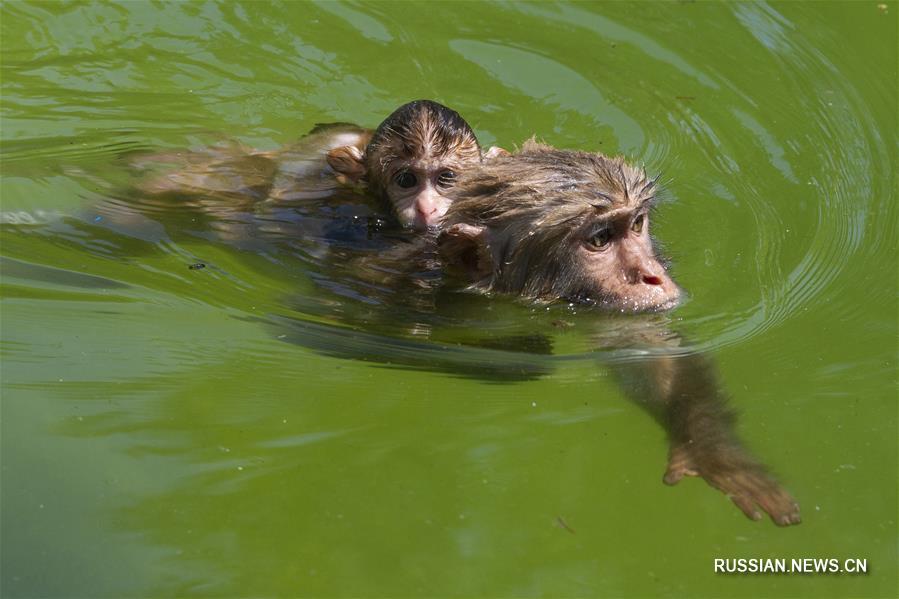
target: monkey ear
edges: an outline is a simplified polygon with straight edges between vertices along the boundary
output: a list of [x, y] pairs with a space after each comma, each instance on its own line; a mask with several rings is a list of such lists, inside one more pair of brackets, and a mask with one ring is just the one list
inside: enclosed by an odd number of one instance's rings
[[444, 264], [449, 270], [459, 273], [472, 282], [477, 282], [493, 274], [493, 260], [488, 241], [488, 233], [486, 228], [462, 223], [457, 223], [442, 231], [438, 237], [438, 249], [440, 257]]
[[342, 177], [352, 184], [358, 183], [365, 176], [365, 165], [363, 152], [357, 146], [343, 146], [332, 149], [328, 152], [326, 158], [329, 165], [337, 174], [339, 179]]
[[506, 156], [511, 156], [510, 152], [500, 147], [496, 146], [491, 146], [484, 155], [484, 159], [489, 159]]

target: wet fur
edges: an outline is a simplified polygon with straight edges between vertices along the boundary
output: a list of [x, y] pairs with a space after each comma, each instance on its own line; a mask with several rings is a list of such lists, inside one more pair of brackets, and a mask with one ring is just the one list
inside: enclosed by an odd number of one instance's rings
[[471, 288], [486, 292], [510, 293], [538, 300], [552, 300], [561, 298], [598, 303], [616, 303], [614, 297], [604, 297], [592, 290], [583, 288], [584, 275], [578, 262], [571, 257], [571, 249], [586, 227], [598, 216], [653, 205], [657, 183], [641, 169], [627, 163], [620, 157], [612, 158], [596, 153], [560, 150], [529, 140], [516, 155], [486, 162], [480, 168], [464, 173], [449, 194], [454, 202], [442, 221], [444, 230], [456, 224], [468, 224], [486, 227], [493, 233], [489, 242], [493, 268], [474, 281]]
[[395, 163], [404, 163], [414, 158], [426, 161], [480, 162], [481, 150], [476, 136], [466, 121], [455, 111], [430, 100], [418, 100], [403, 105], [388, 117], [376, 130], [365, 151], [368, 181], [373, 190], [383, 192], [386, 182], [393, 173]]

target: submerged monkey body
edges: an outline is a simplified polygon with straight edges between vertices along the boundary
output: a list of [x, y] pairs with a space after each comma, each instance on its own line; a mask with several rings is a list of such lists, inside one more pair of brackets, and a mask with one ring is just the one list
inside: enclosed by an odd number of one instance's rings
[[176, 166], [175, 170], [170, 169], [141, 183], [137, 189], [143, 195], [153, 197], [171, 197], [181, 200], [181, 205], [202, 209], [205, 205], [227, 203], [238, 209], [262, 202], [286, 202], [327, 197], [350, 183], [345, 177], [331, 168], [326, 160], [327, 152], [349, 144], [364, 148], [371, 138], [372, 130], [345, 123], [315, 125], [311, 132], [294, 144], [279, 150], [261, 151], [238, 144], [219, 145], [197, 151], [160, 153], [139, 159], [135, 165], [164, 164]]

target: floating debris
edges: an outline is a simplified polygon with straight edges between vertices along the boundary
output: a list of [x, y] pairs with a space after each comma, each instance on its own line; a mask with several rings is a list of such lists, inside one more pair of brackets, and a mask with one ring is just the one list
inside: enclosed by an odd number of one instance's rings
[[576, 534], [574, 530], [569, 526], [561, 516], [557, 516], [556, 523], [563, 529], [567, 531], [572, 534]]

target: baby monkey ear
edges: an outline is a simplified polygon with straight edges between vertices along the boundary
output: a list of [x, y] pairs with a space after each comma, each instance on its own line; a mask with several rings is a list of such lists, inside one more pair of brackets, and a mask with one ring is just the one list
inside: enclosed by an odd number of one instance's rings
[[327, 154], [326, 158], [329, 165], [335, 172], [339, 180], [343, 183], [355, 184], [361, 181], [366, 172], [363, 152], [357, 146], [343, 146], [330, 150]]
[[499, 157], [510, 156], [510, 152], [500, 147], [496, 146], [491, 146], [484, 154], [483, 159], [491, 159]]
[[494, 269], [492, 253], [489, 246], [487, 228], [461, 223], [450, 226], [441, 232], [438, 238], [438, 251], [441, 259], [448, 270], [457, 273], [471, 282], [479, 282], [493, 274]]

